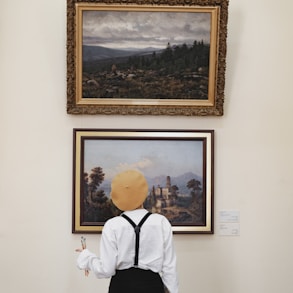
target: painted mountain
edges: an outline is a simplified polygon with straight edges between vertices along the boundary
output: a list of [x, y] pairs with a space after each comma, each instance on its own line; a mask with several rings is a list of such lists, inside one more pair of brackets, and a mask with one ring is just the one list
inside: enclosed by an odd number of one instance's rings
[[144, 55], [149, 54], [155, 52], [159, 52], [162, 50], [153, 48], [136, 49], [132, 49], [132, 48], [122, 50], [120, 49], [113, 49], [100, 46], [89, 46], [83, 45], [83, 49], [82, 58], [84, 62], [89, 62], [108, 59], [127, 57], [135, 55], [139, 56], [140, 55]]
[[[202, 185], [202, 178], [199, 176], [191, 172], [186, 173], [176, 177], [171, 177], [171, 185], [176, 185], [178, 188], [179, 194], [185, 195], [189, 194], [189, 190], [187, 187], [187, 182], [193, 179], [200, 181]], [[156, 186], [165, 187], [166, 185], [166, 179], [168, 175], [160, 175], [162, 176], [152, 177], [153, 178], [148, 177], [146, 178], [148, 182], [150, 188], [154, 187], [152, 186], [158, 187]], [[109, 180], [105, 180], [98, 189], [103, 189], [108, 196], [110, 193], [111, 187], [111, 183]]]

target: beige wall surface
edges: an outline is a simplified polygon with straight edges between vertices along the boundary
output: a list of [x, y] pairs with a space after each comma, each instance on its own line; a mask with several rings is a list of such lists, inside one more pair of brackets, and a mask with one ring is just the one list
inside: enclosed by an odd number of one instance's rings
[[[291, 225], [293, 221], [293, 114], [292, 73], [293, 63], [292, 14], [293, 4], [291, 0], [270, 1], [264, 0], [230, 1], [229, 12], [225, 113], [223, 117], [198, 117], [74, 116], [66, 114], [66, 0], [35, 0], [19, 1], [1, 0], [0, 19], [0, 202], [0, 291], [7, 293], [27, 292], [32, 293], [50, 293], [107, 292], [108, 280], [98, 280], [91, 274], [87, 279], [75, 266], [76, 255], [74, 250], [79, 244], [80, 236], [71, 234], [72, 176], [72, 128], [122, 128], [187, 129], [215, 129], [215, 231], [214, 235], [175, 235], [175, 244], [178, 257], [178, 270], [180, 281], [180, 293], [291, 293], [293, 289], [293, 238]], [[219, 228], [219, 212], [224, 210], [236, 210], [240, 212], [240, 236], [221, 236]], [[88, 245], [96, 253], [99, 248], [99, 235], [87, 235]]]

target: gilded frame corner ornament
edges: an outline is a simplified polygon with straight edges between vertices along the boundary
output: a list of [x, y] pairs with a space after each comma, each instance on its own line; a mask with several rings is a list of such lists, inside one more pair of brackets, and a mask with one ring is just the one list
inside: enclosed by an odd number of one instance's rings
[[[228, 0], [148, 0], [144, 1], [136, 0], [119, 1], [107, 0], [103, 1], [95, 0], [67, 0], [67, 114], [137, 115], [223, 116], [224, 112], [224, 99], [226, 60], [226, 48], [228, 13]], [[121, 24], [128, 28], [128, 32], [122, 32]], [[120, 27], [120, 34], [115, 30]], [[104, 31], [96, 29], [103, 27]], [[164, 44], [158, 42], [163, 39]]]

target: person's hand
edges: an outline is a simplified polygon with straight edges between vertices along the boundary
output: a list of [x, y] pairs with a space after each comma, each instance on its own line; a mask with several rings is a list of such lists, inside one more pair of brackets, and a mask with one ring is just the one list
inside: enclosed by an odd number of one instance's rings
[[[75, 249], [75, 251], [80, 253], [81, 252], [85, 249], [86, 249], [86, 237], [85, 239], [82, 235], [81, 240], [81, 242], [82, 248], [79, 248]], [[85, 269], [85, 276], [88, 276], [89, 274], [89, 270]]]

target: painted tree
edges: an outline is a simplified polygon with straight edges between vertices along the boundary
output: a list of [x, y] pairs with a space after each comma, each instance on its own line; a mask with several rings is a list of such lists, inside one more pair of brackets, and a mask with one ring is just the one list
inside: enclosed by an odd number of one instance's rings
[[187, 188], [191, 189], [191, 193], [192, 197], [196, 197], [194, 196], [199, 195], [202, 189], [201, 187], [201, 183], [200, 181], [195, 179], [192, 179], [187, 182]]
[[101, 167], [96, 167], [91, 170], [90, 176], [86, 172], [84, 175], [84, 192], [88, 192], [86, 198], [84, 201], [84, 220], [87, 222], [103, 222], [115, 215], [116, 210], [103, 189], [99, 189], [99, 187], [104, 180], [105, 175]]
[[91, 170], [91, 173], [89, 177], [90, 178], [89, 187], [89, 192], [91, 196], [97, 189], [104, 180], [105, 173], [104, 175], [103, 170], [101, 167], [96, 167]]
[[191, 195], [192, 201], [190, 207], [190, 211], [192, 212], [194, 219], [194, 221], [200, 223], [204, 223], [205, 221], [205, 201], [202, 195], [201, 181], [195, 179], [191, 179], [191, 180], [187, 182], [187, 187], [192, 190], [191, 191]]

